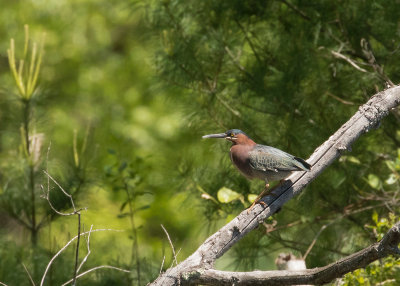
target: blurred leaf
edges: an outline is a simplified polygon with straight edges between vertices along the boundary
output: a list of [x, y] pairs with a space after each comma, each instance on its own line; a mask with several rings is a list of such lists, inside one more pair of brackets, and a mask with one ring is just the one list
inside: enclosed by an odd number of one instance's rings
[[146, 205], [135, 209], [135, 213], [146, 209], [150, 208], [150, 205]]
[[388, 160], [385, 161], [385, 162], [387, 166], [391, 171], [395, 172], [396, 170], [396, 166], [395, 162]]
[[123, 214], [118, 214], [117, 216], [118, 218], [122, 218], [126, 217], [130, 215], [129, 213], [121, 213]]
[[359, 165], [361, 164], [360, 160], [357, 157], [353, 156], [343, 156], [339, 158], [339, 161], [342, 162], [349, 162], [354, 164]]
[[373, 174], [369, 174], [368, 177], [367, 181], [370, 186], [375, 189], [380, 189], [382, 185], [381, 181], [378, 176], [377, 176]]
[[248, 201], [251, 203], [253, 203], [257, 197], [257, 195], [255, 194], [249, 194], [247, 197]]
[[378, 222], [378, 213], [374, 210], [373, 212], [372, 219], [376, 225]]
[[122, 212], [126, 206], [128, 202], [126, 201], [121, 205], [120, 210], [120, 212]]
[[396, 183], [397, 179], [397, 176], [394, 174], [390, 174], [388, 178], [385, 182], [387, 183], [385, 184], [391, 185], [395, 183]]
[[124, 170], [127, 166], [127, 162], [125, 161], [123, 161], [120, 165], [118, 169], [119, 171], [120, 172]]
[[361, 164], [360, 160], [357, 158], [353, 156], [347, 156], [347, 160], [352, 163], [357, 164]]
[[222, 203], [228, 203], [232, 201], [240, 198], [241, 194], [238, 193], [228, 188], [224, 187], [222, 187], [222, 188], [218, 190], [217, 196], [218, 200]]

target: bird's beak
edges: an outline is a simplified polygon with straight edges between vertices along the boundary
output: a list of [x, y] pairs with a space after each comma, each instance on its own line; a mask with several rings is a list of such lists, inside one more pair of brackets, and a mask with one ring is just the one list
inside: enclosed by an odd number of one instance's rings
[[221, 133], [217, 134], [211, 134], [202, 136], [203, 139], [210, 138], [225, 138], [228, 136], [224, 133]]

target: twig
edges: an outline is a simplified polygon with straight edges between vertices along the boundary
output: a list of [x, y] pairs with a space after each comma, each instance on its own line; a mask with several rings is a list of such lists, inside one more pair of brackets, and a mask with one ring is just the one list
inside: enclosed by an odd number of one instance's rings
[[225, 108], [229, 111], [234, 115], [239, 118], [241, 118], [241, 116], [240, 112], [234, 109], [223, 99], [217, 94], [215, 95], [217, 99], [217, 100], [221, 102]]
[[51, 202], [49, 194], [50, 194], [49, 189], [47, 192], [45, 191], [43, 186], [41, 184], [41, 188], [43, 192], [43, 194], [42, 198], [46, 199], [47, 200], [50, 207], [53, 211], [59, 215], [64, 216], [69, 216], [74, 215], [83, 210], [87, 210], [87, 207], [80, 208], [77, 210], [70, 213], [64, 213], [59, 211], [55, 208]]
[[[75, 286], [76, 284], [76, 278], [78, 271], [79, 250], [80, 238], [81, 234], [80, 230], [81, 226], [81, 216], [80, 212], [77, 212], [78, 220], [77, 242], [76, 246], [75, 257], [75, 262], [73, 280], [73, 285]], [[90, 230], [88, 236], [90, 236], [91, 231]]]
[[302, 11], [297, 7], [294, 5], [285, 0], [281, 0], [281, 2], [282, 2], [288, 6], [290, 8], [296, 12], [303, 18], [309, 21], [312, 19], [308, 16]]
[[[98, 266], [90, 269], [76, 276], [78, 277], [75, 278], [79, 278], [91, 272], [96, 270], [105, 268], [110, 269], [112, 269], [128, 273], [130, 273], [130, 271], [125, 269], [119, 268], [114, 266], [106, 265], [101, 265], [103, 266]], [[63, 284], [61, 285], [63, 286], [67, 285], [73, 281], [73, 279], [70, 279], [70, 280], [66, 282]]]
[[350, 101], [347, 101], [329, 92], [326, 93], [326, 94], [331, 97], [344, 104], [349, 105], [354, 105], [356, 104]]
[[87, 259], [91, 253], [90, 246], [90, 235], [92, 231], [93, 225], [91, 225], [87, 238], [87, 254], [83, 259], [77, 270], [77, 272], [78, 274], [80, 270], [83, 265], [87, 260]]
[[253, 79], [252, 75], [248, 72], [246, 70], [240, 63], [238, 59], [236, 59], [232, 52], [227, 45], [226, 47], [225, 45], [225, 51], [226, 51], [228, 55], [236, 65], [239, 69], [241, 71], [245, 74], [250, 78]]
[[340, 53], [334, 51], [330, 51], [332, 55], [333, 55], [338, 58], [340, 58], [346, 61], [355, 68], [360, 71], [365, 73], [368, 72], [368, 71], [360, 67], [352, 60], [348, 57], [347, 57]]
[[322, 232], [322, 231], [326, 229], [328, 225], [333, 224], [331, 223], [329, 224], [327, 224], [323, 225], [315, 236], [312, 242], [308, 248], [305, 253], [302, 257], [303, 260], [305, 260], [315, 244], [317, 240]]
[[235, 22], [239, 27], [242, 31], [244, 35], [246, 40], [248, 43], [250, 47], [253, 52], [254, 55], [259, 63], [261, 64], [261, 60], [257, 52], [256, 51], [254, 46], [252, 42], [249, 37], [248, 38], [247, 32], [243, 26], [240, 22], [239, 20], [235, 19]]
[[[58, 256], [75, 240], [79, 237], [77, 236], [76, 236], [71, 239], [71, 240], [67, 242], [67, 244], [58, 251], [52, 258], [49, 262], [42, 277], [40, 285], [41, 286], [43, 285], [45, 278], [49, 269], [51, 265]], [[80, 234], [82, 235], [80, 236], [87, 235], [92, 232], [105, 231], [113, 231], [122, 232], [122, 230], [106, 229], [96, 229], [88, 232], [84, 232]]]
[[162, 271], [164, 264], [165, 260], [165, 256], [164, 254], [163, 258], [160, 269], [159, 274], [163, 273], [162, 272]]
[[361, 47], [364, 54], [368, 60], [368, 61], [374, 69], [378, 76], [387, 83], [390, 87], [394, 87], [395, 86], [393, 83], [385, 73], [383, 70], [383, 67], [379, 65], [373, 53], [368, 41], [366, 39], [362, 38], [360, 42]]
[[24, 263], [22, 263], [23, 266], [25, 271], [26, 271], [27, 274], [32, 285], [35, 286], [35, 284], [29, 272]]
[[60, 184], [45, 170], [42, 171], [49, 177], [47, 178], [49, 178], [55, 183], [66, 196], [70, 199], [74, 212], [76, 213], [77, 211], [75, 207], [75, 206], [72, 196], [64, 190]]
[[164, 231], [165, 232], [171, 247], [173, 254], [174, 260], [176, 265], [178, 265], [178, 264], [175, 251], [173, 244], [167, 231], [163, 225], [161, 223], [161, 226]]
[[2, 282], [0, 282], [0, 285], [4, 286], [8, 286], [8, 285]]

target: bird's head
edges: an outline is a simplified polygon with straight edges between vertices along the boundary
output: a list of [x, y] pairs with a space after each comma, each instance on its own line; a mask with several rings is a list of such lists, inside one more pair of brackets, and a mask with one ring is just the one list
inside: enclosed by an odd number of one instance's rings
[[247, 134], [242, 131], [238, 129], [232, 129], [225, 132], [226, 133], [211, 134], [202, 136], [203, 139], [208, 138], [218, 138], [225, 139], [232, 142], [234, 145], [237, 144], [251, 144], [251, 145], [255, 144], [253, 140], [249, 138]]

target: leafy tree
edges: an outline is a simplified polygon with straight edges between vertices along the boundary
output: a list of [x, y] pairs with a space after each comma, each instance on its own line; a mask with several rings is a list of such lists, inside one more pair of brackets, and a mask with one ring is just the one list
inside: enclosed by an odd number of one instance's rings
[[[399, 49], [394, 38], [398, 40], [398, 6], [381, 1], [371, 1], [367, 3], [320, 1], [210, 1], [197, 2], [189, 1], [157, 1], [152, 12], [152, 24], [163, 44], [156, 58], [157, 70], [165, 82], [187, 90], [185, 96], [180, 98], [191, 120], [191, 127], [206, 134], [216, 130], [223, 131], [233, 128], [245, 130], [256, 142], [275, 146], [304, 158], [348, 119], [369, 96], [398, 80]], [[263, 230], [253, 234], [254, 239], [247, 239], [235, 246], [236, 270], [248, 270], [265, 267], [264, 254], [271, 262], [278, 251], [285, 246], [300, 255], [304, 254], [316, 235], [328, 222], [341, 221], [332, 224], [318, 236], [318, 240], [307, 259], [308, 267], [323, 265], [337, 259], [345, 253], [353, 252], [364, 244], [373, 241], [370, 230], [366, 229], [373, 210], [382, 215], [397, 209], [395, 194], [399, 186], [392, 181], [384, 181], [389, 173], [385, 160], [393, 157], [399, 145], [398, 111], [394, 111], [378, 130], [357, 142], [352, 153], [344, 156], [308, 187], [307, 191], [274, 217], [276, 230], [265, 235]], [[192, 169], [191, 175], [200, 186], [205, 199], [205, 214], [212, 219], [243, 209], [241, 201], [232, 201], [228, 207], [223, 201], [215, 202], [222, 187], [246, 195], [262, 191], [261, 182], [248, 182], [233, 169], [226, 153], [227, 146], [220, 143], [201, 143], [210, 148], [212, 160]]]

